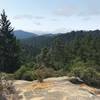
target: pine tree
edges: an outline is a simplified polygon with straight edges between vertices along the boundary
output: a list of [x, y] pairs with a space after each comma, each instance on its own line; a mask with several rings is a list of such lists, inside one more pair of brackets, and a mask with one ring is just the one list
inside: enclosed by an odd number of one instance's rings
[[41, 67], [49, 67], [49, 59], [48, 55], [49, 57], [48, 52], [49, 51], [48, 48], [44, 48], [40, 51], [42, 52], [35, 58], [37, 58], [37, 62], [40, 68]]
[[7, 17], [5, 13], [5, 11], [4, 9], [1, 15], [0, 22], [0, 71], [7, 72], [14, 72], [17, 68], [18, 70], [20, 62], [19, 59], [19, 53], [20, 49], [17, 41], [15, 35], [14, 37], [13, 30], [15, 30], [11, 27], [11, 23], [7, 18]]
[[54, 65], [56, 70], [58, 70], [62, 68], [64, 66], [65, 62], [65, 46], [64, 48], [65, 44], [62, 38], [56, 38], [53, 42], [53, 44], [51, 50], [51, 60]]

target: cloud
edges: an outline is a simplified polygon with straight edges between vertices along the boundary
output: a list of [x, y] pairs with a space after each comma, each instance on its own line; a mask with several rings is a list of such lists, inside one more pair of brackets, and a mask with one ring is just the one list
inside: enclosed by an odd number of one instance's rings
[[85, 8], [83, 12], [82, 10], [79, 14], [81, 16], [96, 16], [100, 15], [100, 0], [85, 0], [85, 1], [87, 5], [87, 6], [83, 8]]
[[66, 6], [56, 9], [57, 10], [53, 13], [56, 15], [63, 16], [70, 16], [74, 15], [77, 10], [78, 9], [74, 6], [70, 5], [66, 5]]
[[69, 32], [73, 29], [67, 29], [64, 27], [60, 27], [62, 28], [59, 28], [53, 31], [53, 33], [64, 33]]
[[18, 19], [16, 20], [25, 19], [29, 19], [27, 20], [33, 19], [33, 16], [28, 14], [23, 14], [25, 15], [17, 15], [12, 18], [14, 19]]
[[38, 26], [42, 25], [41, 24], [40, 22], [35, 22], [34, 24]]
[[78, 13], [80, 14], [77, 15], [85, 17], [88, 16], [96, 16], [100, 15], [100, 10], [94, 9], [93, 8], [88, 10]]
[[64, 6], [61, 6], [54, 11], [54, 14], [60, 16], [67, 16], [65, 17], [76, 16], [74, 15], [79, 16], [84, 16], [82, 17], [87, 16], [96, 16], [100, 15], [100, 0], [83, 0], [85, 1], [82, 0], [82, 3], [81, 0], [80, 1], [80, 3], [74, 4], [70, 3], [69, 5], [68, 3], [63, 5]]
[[45, 19], [45, 17], [41, 16], [35, 16], [28, 14], [25, 14], [21, 15], [17, 15], [12, 18], [15, 19], [20, 20], [25, 19], [30, 20], [35, 19], [39, 19], [37, 20], [41, 19]]
[[82, 20], [87, 21], [88, 21], [92, 18], [90, 17], [82, 17]]
[[45, 19], [45, 17], [41, 16], [36, 16], [33, 18], [38, 19]]
[[54, 18], [52, 19], [51, 20], [51, 21], [56, 22], [58, 20]]

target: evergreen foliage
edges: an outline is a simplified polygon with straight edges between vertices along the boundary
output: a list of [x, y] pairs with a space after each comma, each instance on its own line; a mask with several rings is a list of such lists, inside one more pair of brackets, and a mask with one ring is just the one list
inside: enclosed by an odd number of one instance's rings
[[0, 22], [0, 71], [5, 72], [12, 72], [16, 71], [19, 67], [20, 66], [20, 62], [19, 58], [20, 50], [18, 43], [15, 36], [13, 34], [13, 28], [11, 26], [11, 22], [8, 20], [4, 10], [3, 11], [1, 15]]

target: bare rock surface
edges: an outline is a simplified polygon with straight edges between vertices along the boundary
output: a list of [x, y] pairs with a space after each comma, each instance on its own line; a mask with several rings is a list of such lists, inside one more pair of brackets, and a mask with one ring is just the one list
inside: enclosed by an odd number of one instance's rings
[[84, 84], [77, 84], [79, 85], [71, 83], [68, 79], [68, 77], [59, 77], [57, 78], [51, 78], [45, 79], [43, 83], [39, 83], [36, 81], [30, 82], [26, 81], [22, 81], [18, 80], [14, 83], [16, 88], [19, 92], [20, 98], [20, 100], [100, 100], [100, 94], [96, 94], [98, 90], [100, 92], [100, 90], [95, 88], [90, 87]]

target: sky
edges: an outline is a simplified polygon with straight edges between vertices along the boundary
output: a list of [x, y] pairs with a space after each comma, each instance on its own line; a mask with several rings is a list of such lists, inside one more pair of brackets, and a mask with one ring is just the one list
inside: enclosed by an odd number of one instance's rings
[[2, 9], [5, 9], [6, 13], [12, 24], [12, 25], [15, 29], [16, 30], [23, 30], [31, 32], [43, 33], [61, 33], [70, 31], [75, 30], [93, 30], [100, 29], [100, 0], [0, 0], [0, 14], [2, 11]]

